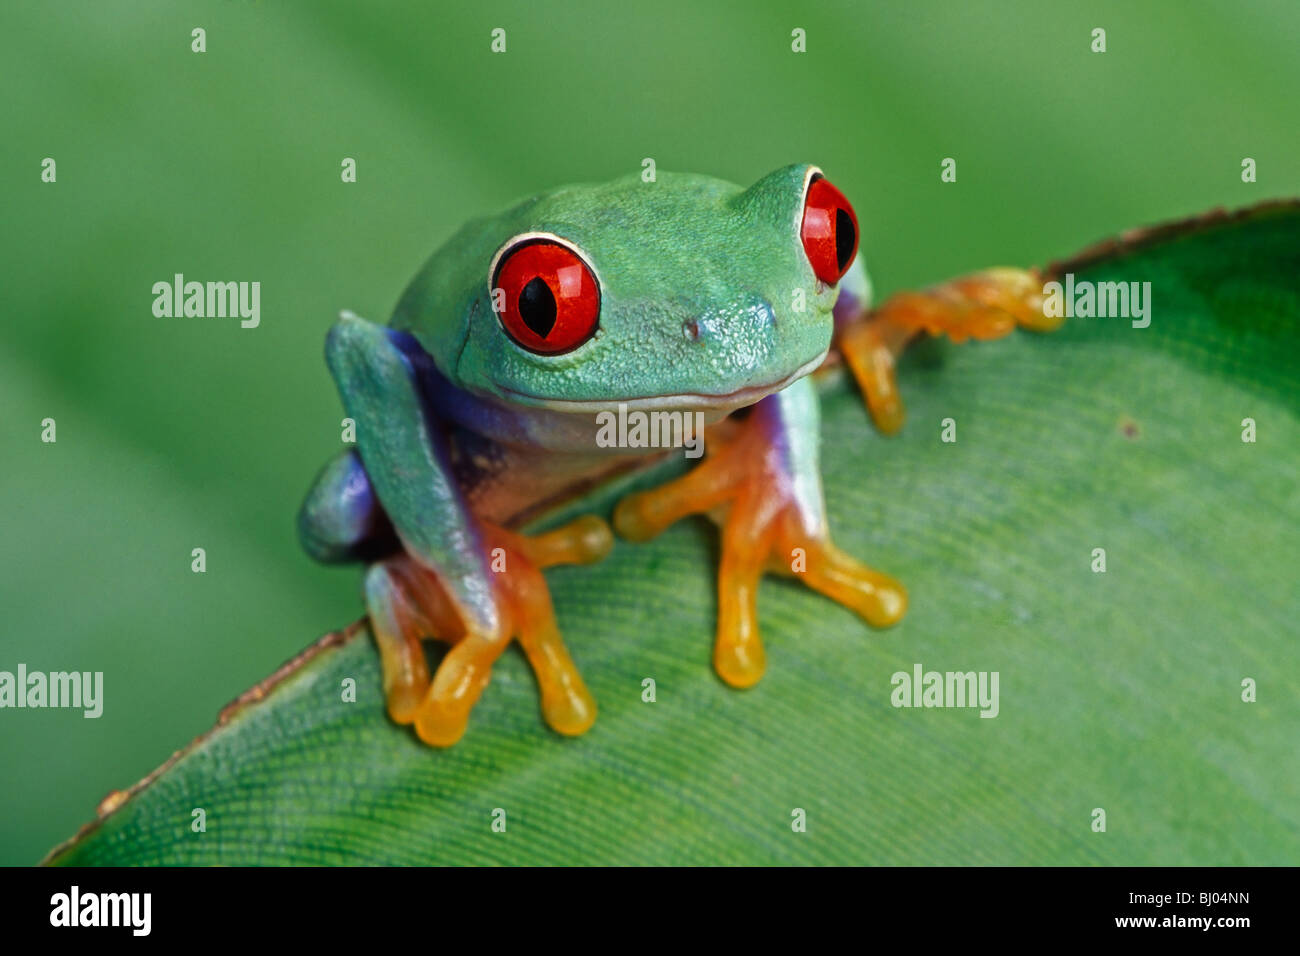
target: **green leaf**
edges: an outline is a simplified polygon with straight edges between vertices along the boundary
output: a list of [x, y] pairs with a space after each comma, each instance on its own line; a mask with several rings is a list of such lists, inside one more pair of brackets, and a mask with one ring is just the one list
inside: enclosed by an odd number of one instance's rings
[[[383, 715], [376, 655], [362, 627], [330, 636], [230, 708], [220, 722], [50, 857], [59, 864], [493, 863], [1280, 864], [1300, 859], [1300, 702], [1297, 691], [1299, 402], [1300, 204], [1282, 204], [1154, 232], [1054, 268], [1082, 279], [1151, 282], [1152, 324], [1139, 330], [1123, 319], [1072, 319], [1057, 333], [962, 346], [930, 341], [910, 351], [899, 372], [910, 419], [899, 437], [874, 431], [854, 389], [838, 374], [824, 381], [825, 486], [833, 531], [840, 546], [907, 583], [913, 606], [901, 626], [881, 633], [795, 582], [767, 578], [759, 599], [769, 670], [757, 689], [735, 692], [710, 671], [716, 533], [704, 522], [685, 522], [648, 545], [621, 543], [603, 564], [548, 572], [566, 641], [602, 709], [592, 732], [565, 740], [544, 729], [530, 672], [517, 650], [504, 656], [461, 744], [447, 751], [429, 750]], [[982, 720], [976, 710], [891, 707], [891, 674], [925, 670], [999, 672], [999, 714]], [[605, 509], [623, 488], [607, 487], [582, 504]], [[957, 443], [939, 441], [943, 418], [957, 422]], [[1258, 702], [1242, 702], [1243, 679], [1257, 681]], [[642, 702], [642, 679], [655, 679], [657, 702]], [[1106, 810], [1107, 832], [1092, 832], [1093, 808]], [[806, 810], [807, 832], [792, 832], [793, 809]], [[1094, 548], [1106, 549], [1106, 573], [1092, 571]], [[205, 809], [206, 832], [192, 832], [193, 809]], [[357, 702], [342, 701], [344, 679], [356, 680]], [[494, 808], [506, 810], [506, 832], [491, 829]], [[1255, 420], [1257, 442], [1241, 440], [1245, 418]]]

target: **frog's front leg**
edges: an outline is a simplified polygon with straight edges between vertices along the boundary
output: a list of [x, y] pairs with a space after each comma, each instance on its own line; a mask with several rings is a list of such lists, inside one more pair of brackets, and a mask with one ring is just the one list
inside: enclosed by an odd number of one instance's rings
[[[418, 735], [427, 743], [445, 747], [460, 738], [470, 708], [486, 685], [492, 663], [507, 642], [487, 642], [466, 661], [447, 666], [477, 636], [469, 633], [440, 576], [404, 550], [370, 567], [365, 579], [365, 596], [373, 634], [380, 651], [389, 716], [399, 723], [414, 723]], [[596, 706], [562, 641], [542, 569], [559, 564], [587, 563], [604, 556], [611, 544], [607, 525], [595, 516], [584, 516], [569, 524], [537, 536], [527, 537], [484, 523], [484, 541], [503, 570], [497, 575], [497, 599], [506, 620], [506, 630], [517, 638], [537, 677], [544, 718], [555, 731], [570, 736], [583, 733], [595, 722]], [[431, 684], [420, 641], [431, 636], [454, 646]], [[438, 678], [446, 679], [445, 692], [439, 688]]]
[[996, 268], [968, 275], [920, 291], [895, 294], [873, 311], [868, 311], [870, 293], [860, 261], [855, 262], [843, 279], [840, 297], [835, 307], [836, 345], [859, 385], [876, 425], [885, 433], [897, 433], [904, 421], [904, 408], [896, 385], [895, 364], [904, 347], [919, 334], [946, 335], [958, 344], [968, 339], [985, 340], [1003, 336], [1020, 327], [1035, 331], [1053, 331], [1064, 319], [1047, 316], [1043, 308], [1042, 277], [1034, 270]]
[[[346, 314], [332, 329], [327, 340], [327, 360], [349, 415], [357, 422], [357, 445], [367, 478], [403, 546], [400, 553], [368, 570], [365, 585], [366, 604], [381, 657], [389, 714], [400, 723], [412, 723], [424, 742], [447, 747], [462, 736], [471, 710], [489, 680], [492, 665], [513, 637], [518, 637], [539, 678], [544, 716], [555, 729], [568, 735], [584, 732], [594, 720], [596, 707], [561, 642], [541, 568], [558, 563], [586, 562], [602, 557], [612, 544], [608, 529], [599, 518], [586, 518], [537, 538], [527, 538], [475, 519], [454, 479], [445, 438], [422, 394], [417, 364], [427, 358], [410, 337]], [[431, 680], [419, 639], [434, 636], [453, 644]]]
[[753, 686], [764, 673], [765, 659], [757, 622], [756, 594], [764, 570], [791, 575], [857, 612], [872, 626], [885, 627], [898, 622], [906, 611], [907, 597], [901, 583], [856, 561], [832, 544], [827, 525], [819, 468], [819, 401], [810, 380], [805, 378], [760, 401], [729, 437], [708, 439], [706, 460], [686, 475], [659, 488], [630, 495], [621, 501], [613, 514], [616, 531], [633, 540], [649, 539], [686, 514], [711, 512], [722, 525], [722, 551], [718, 579], [719, 610], [714, 655], [715, 670], [727, 683], [739, 687]]

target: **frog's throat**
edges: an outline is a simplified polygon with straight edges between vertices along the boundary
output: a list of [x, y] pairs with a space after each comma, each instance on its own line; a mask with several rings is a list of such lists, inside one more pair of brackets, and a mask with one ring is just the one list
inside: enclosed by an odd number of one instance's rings
[[604, 411], [622, 405], [628, 409], [649, 411], [672, 409], [711, 410], [731, 411], [752, 405], [768, 395], [778, 392], [822, 365], [828, 353], [828, 348], [783, 378], [771, 384], [746, 387], [724, 394], [685, 393], [599, 400], [578, 400], [552, 399], [516, 391], [500, 385], [501, 392], [513, 402], [539, 408], [568, 413], [587, 413]]

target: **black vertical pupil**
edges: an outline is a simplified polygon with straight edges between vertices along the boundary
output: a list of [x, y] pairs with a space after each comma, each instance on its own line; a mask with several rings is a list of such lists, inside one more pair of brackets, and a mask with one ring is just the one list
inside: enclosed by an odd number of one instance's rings
[[518, 306], [520, 315], [525, 325], [542, 339], [547, 337], [555, 325], [557, 308], [554, 295], [548, 284], [540, 277], [535, 277], [526, 284], [519, 296]]
[[851, 217], [843, 208], [837, 208], [835, 219], [835, 239], [838, 267], [841, 273], [847, 268], [856, 243], [856, 232]]

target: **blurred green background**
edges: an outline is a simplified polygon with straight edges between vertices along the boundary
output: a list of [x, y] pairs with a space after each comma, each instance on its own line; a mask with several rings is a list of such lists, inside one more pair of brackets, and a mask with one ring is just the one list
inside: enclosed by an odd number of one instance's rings
[[[624, 175], [652, 156], [661, 169], [706, 172], [744, 183], [793, 160], [817, 162], [854, 203], [863, 225], [862, 249], [881, 294], [992, 264], [1039, 264], [1130, 226], [1299, 193], [1297, 4], [948, 2], [639, 4], [481, 3], [443, 10], [426, 3], [217, 0], [194, 3], [8, 0], [0, 10], [0, 75], [4, 88], [0, 354], [0, 611], [0, 669], [103, 670], [107, 705], [98, 721], [56, 710], [0, 712], [0, 863], [30, 863], [86, 820], [107, 790], [130, 785], [212, 722], [219, 707], [323, 632], [359, 617], [358, 571], [322, 569], [299, 552], [292, 523], [302, 492], [338, 439], [339, 403], [321, 357], [323, 334], [341, 307], [384, 319], [421, 260], [464, 220], [551, 185]], [[237, 320], [154, 318], [151, 285], [180, 271], [196, 279], [261, 281], [262, 327], [241, 331]], [[489, 53], [489, 31], [507, 29], [508, 53]], [[44, 417], [58, 420], [58, 444], [38, 440]], [[957, 158], [957, 183], [940, 183], [940, 160]], [[190, 572], [191, 548], [207, 549], [207, 574]], [[56, 158], [58, 183], [40, 183], [42, 158]], [[358, 182], [340, 182], [341, 158], [357, 159]], [[1107, 29], [1107, 53], [1089, 52], [1093, 27]], [[1258, 183], [1241, 183], [1241, 159], [1258, 161]], [[207, 53], [190, 52], [192, 28], [207, 29]], [[806, 29], [808, 53], [790, 52], [792, 28]]]

